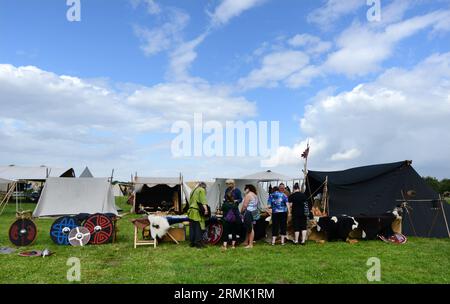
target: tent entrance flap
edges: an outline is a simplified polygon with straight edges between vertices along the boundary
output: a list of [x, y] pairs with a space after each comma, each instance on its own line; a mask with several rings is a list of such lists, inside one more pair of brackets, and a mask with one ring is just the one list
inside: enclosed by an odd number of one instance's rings
[[177, 185], [171, 186], [166, 184], [150, 185], [144, 184], [140, 190], [136, 191], [135, 200], [135, 213], [141, 213], [145, 211], [154, 212], [159, 210], [164, 211], [168, 211], [173, 208], [176, 211], [180, 211], [182, 203], [182, 190], [181, 185]]

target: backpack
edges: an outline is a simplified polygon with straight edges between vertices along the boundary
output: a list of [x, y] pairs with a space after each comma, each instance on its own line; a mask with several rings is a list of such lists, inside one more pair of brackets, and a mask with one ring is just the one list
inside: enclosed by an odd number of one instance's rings
[[224, 219], [225, 219], [226, 222], [231, 223], [235, 223], [237, 219], [236, 216], [236, 215], [233, 209], [229, 209], [227, 213]]

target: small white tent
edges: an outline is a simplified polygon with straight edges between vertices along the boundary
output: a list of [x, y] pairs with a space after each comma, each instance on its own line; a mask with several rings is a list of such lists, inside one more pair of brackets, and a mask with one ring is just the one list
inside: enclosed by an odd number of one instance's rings
[[48, 178], [46, 182], [38, 203], [33, 214], [34, 217], [68, 215], [73, 215], [81, 213], [112, 213], [118, 215], [117, 210], [115, 205], [115, 201], [111, 184], [107, 178]]
[[[226, 178], [217, 178], [214, 183], [211, 187], [207, 187], [207, 201], [212, 213], [216, 213], [222, 204], [224, 197], [226, 189]], [[262, 210], [267, 209], [268, 193], [256, 179], [234, 179], [236, 188], [238, 188], [241, 192], [244, 197], [244, 193], [243, 193], [245, 185], [252, 184], [257, 189], [257, 193], [259, 201], [259, 208]]]
[[119, 197], [124, 196], [119, 184], [115, 184], [114, 186], [113, 184], [113, 191], [114, 197]]
[[294, 179], [294, 178], [278, 173], [274, 172], [270, 170], [266, 170], [266, 171], [259, 172], [242, 177], [244, 179], [254, 179], [259, 181], [260, 182], [281, 181], [290, 181]]
[[83, 171], [79, 177], [82, 178], [92, 178], [94, 177], [89, 168], [87, 166]]

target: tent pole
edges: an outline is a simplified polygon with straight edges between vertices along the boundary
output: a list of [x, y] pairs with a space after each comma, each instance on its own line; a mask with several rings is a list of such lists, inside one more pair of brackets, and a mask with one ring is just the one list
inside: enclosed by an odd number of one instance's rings
[[325, 212], [328, 216], [330, 214], [327, 212], [328, 204], [328, 176], [326, 176], [325, 183], [324, 182], [324, 187], [322, 195], [322, 204], [324, 208], [324, 214]]
[[413, 222], [412, 221], [412, 219], [408, 209], [407, 201], [404, 195], [403, 190], [401, 190], [401, 194], [405, 204], [405, 208], [408, 215], [408, 216], [410, 223], [411, 226], [415, 235], [416, 237], [417, 235]]
[[19, 210], [18, 203], [18, 185], [17, 181], [15, 185], [16, 195], [16, 212], [17, 214]]
[[441, 195], [439, 195], [440, 202], [441, 206], [441, 208], [443, 215], [446, 226], [447, 232], [450, 239], [450, 232], [446, 216], [444, 209]]

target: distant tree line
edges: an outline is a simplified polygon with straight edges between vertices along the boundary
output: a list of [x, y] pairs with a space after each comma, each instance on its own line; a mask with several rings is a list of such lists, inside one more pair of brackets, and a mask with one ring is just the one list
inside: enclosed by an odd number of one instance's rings
[[426, 176], [428, 177], [423, 177], [427, 184], [437, 192], [441, 193], [442, 194], [446, 194], [450, 193], [450, 179], [447, 178], [440, 180], [434, 177]]

